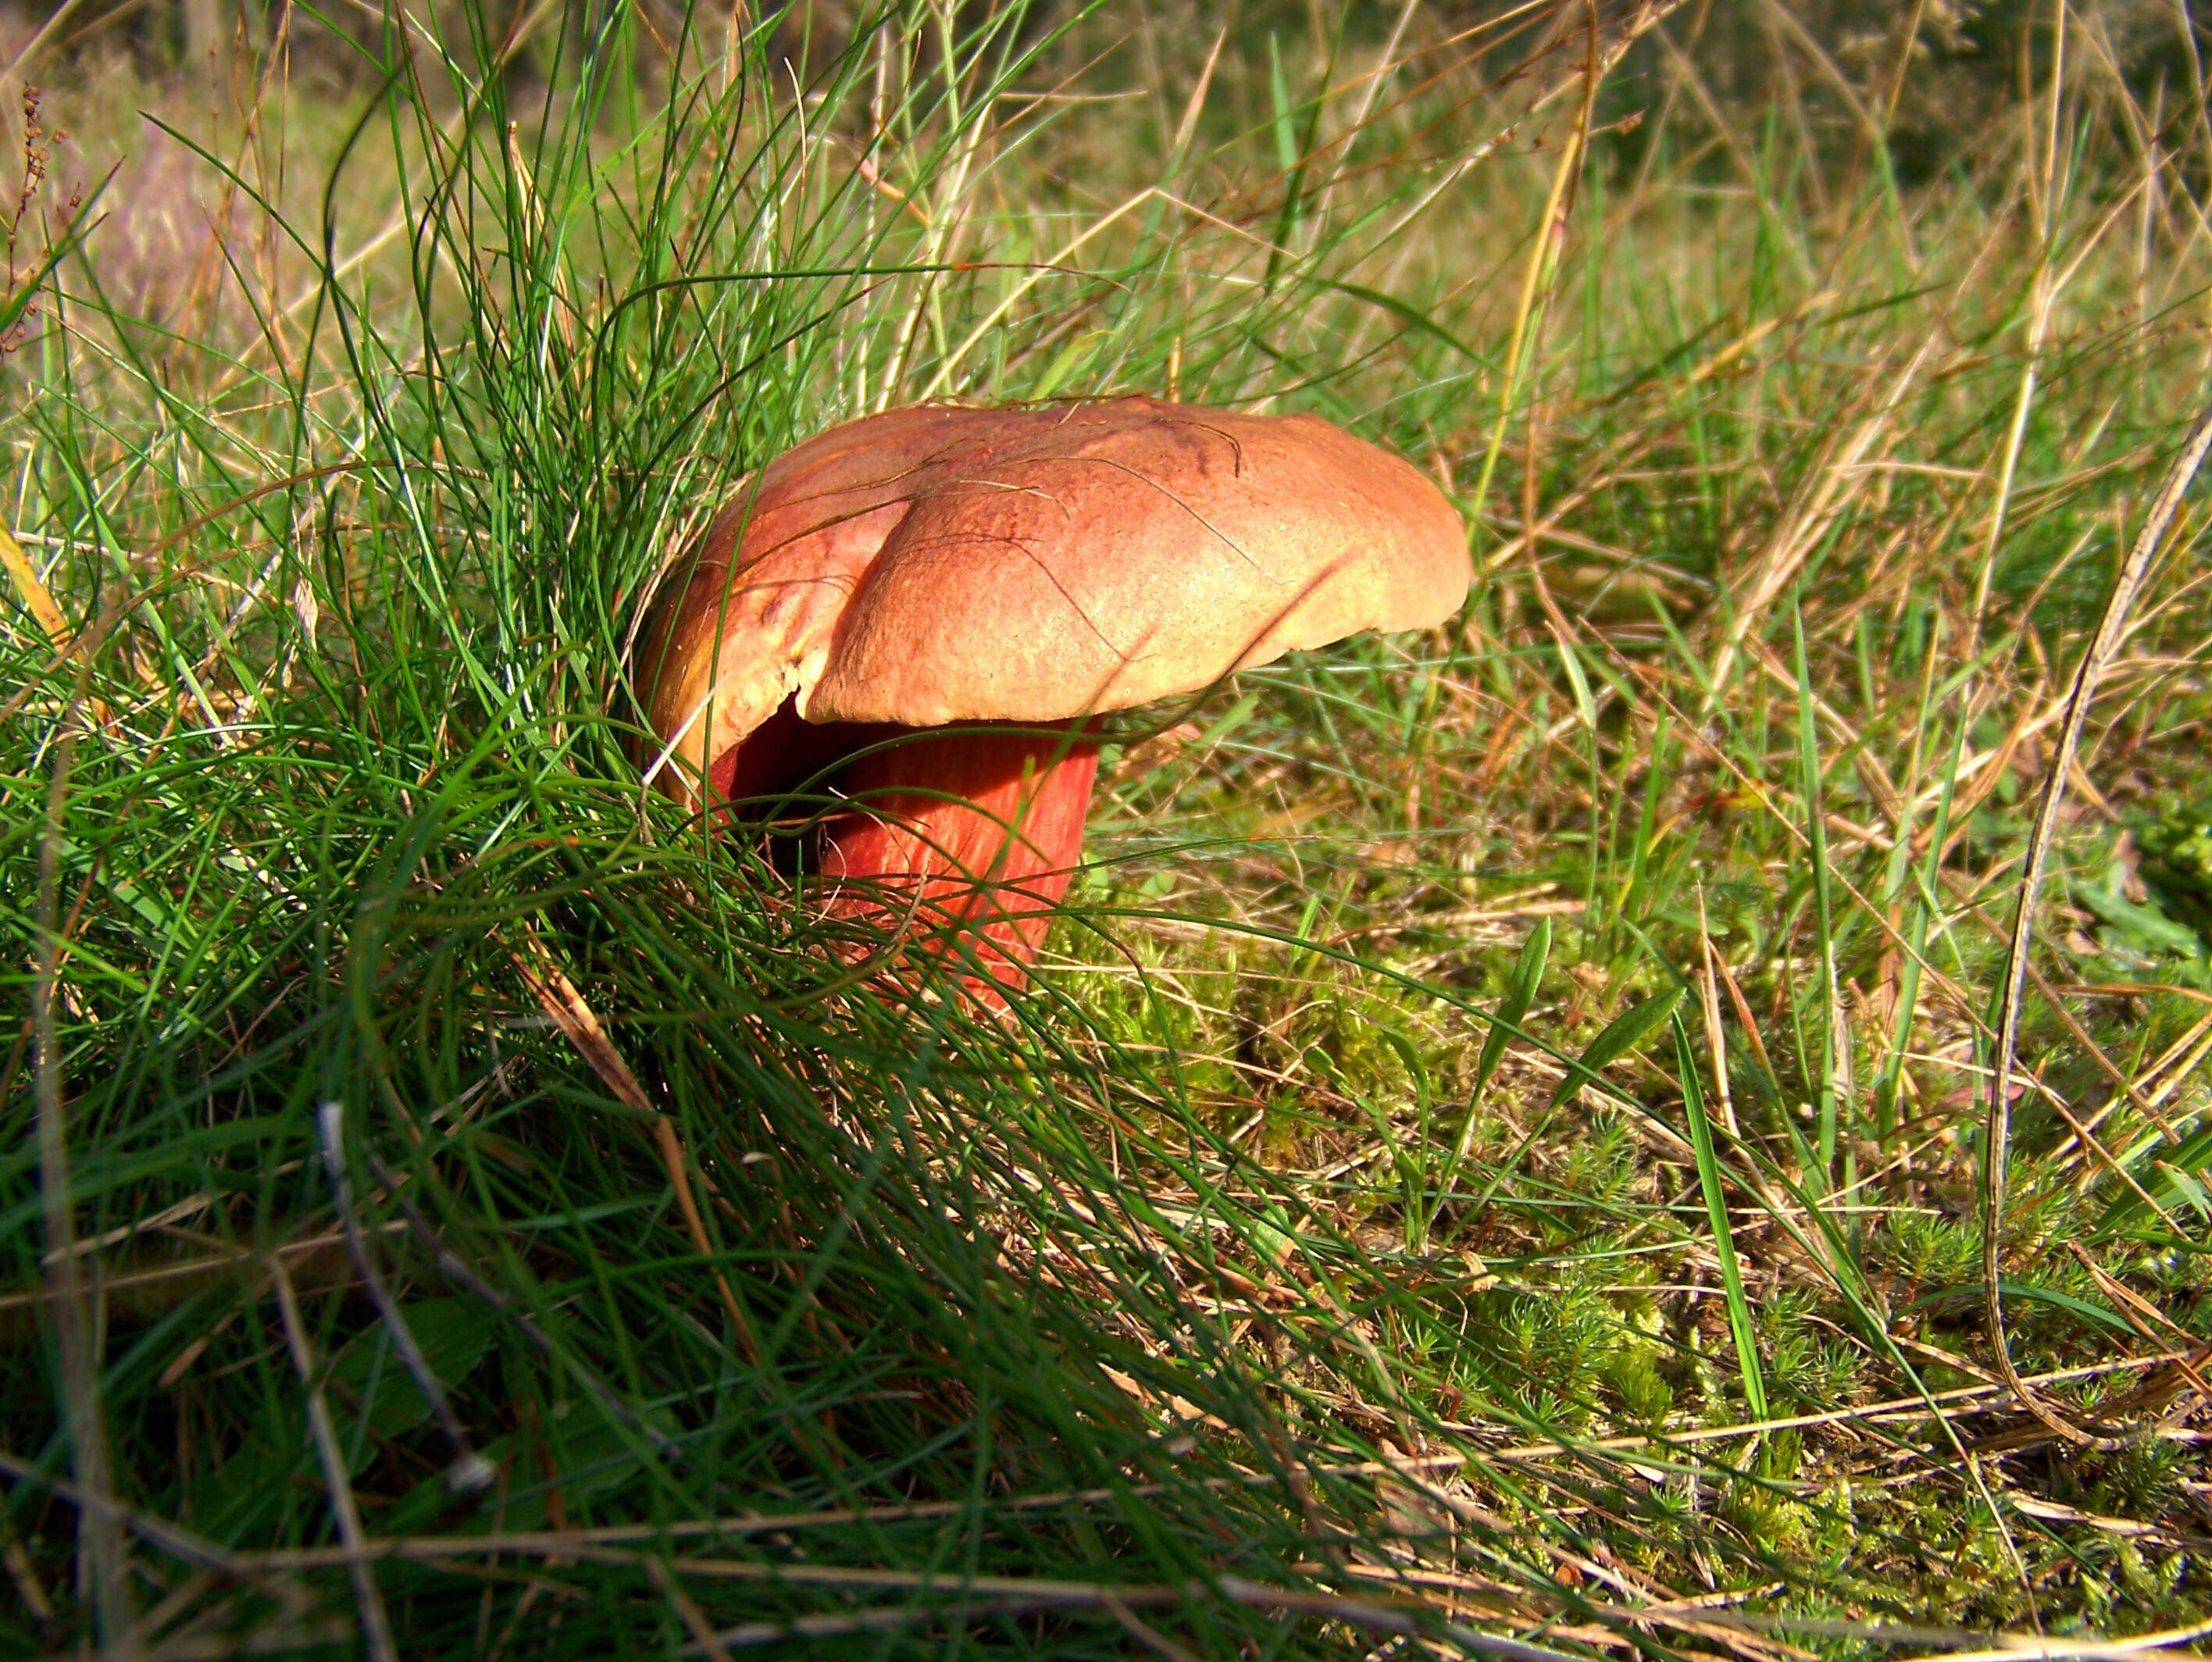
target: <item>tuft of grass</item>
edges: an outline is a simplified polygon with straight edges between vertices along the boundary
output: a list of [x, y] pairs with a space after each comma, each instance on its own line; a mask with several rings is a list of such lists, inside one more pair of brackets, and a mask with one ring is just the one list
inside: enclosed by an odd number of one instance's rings
[[[914, 4], [851, 17], [628, 7], [386, 13], [349, 76], [292, 74], [295, 14], [243, 48], [217, 115], [149, 86], [143, 130], [107, 126], [123, 66], [88, 52], [50, 83], [27, 148], [0, 393], [9, 464], [0, 650], [0, 925], [21, 1017], [0, 1042], [0, 1549], [9, 1648], [193, 1655], [350, 1646], [373, 1654], [1269, 1655], [1894, 1653], [2027, 1634], [2159, 1639], [2198, 1621], [2212, 1023], [2199, 854], [2208, 612], [2189, 498], [2092, 711], [2028, 961], [2002, 1216], [1986, 1216], [1976, 1143], [2010, 913], [2074, 664], [2201, 389], [2208, 270], [2203, 95], [2145, 88], [2118, 4], [2017, 19], [2021, 82], [1930, 167], [1927, 100], [1960, 73], [1946, 15], [1877, 51], [1763, 7], [1771, 95], [1732, 94], [1728, 24], [1654, 5], [1250, 17]], [[1454, 628], [1304, 654], [1114, 725], [1084, 870], [1032, 990], [999, 1021], [922, 962], [898, 986], [852, 967], [894, 944], [822, 917], [756, 839], [714, 834], [640, 781], [627, 649], [658, 569], [766, 458], [833, 421], [919, 398], [1054, 399], [1131, 391], [1328, 416], [1415, 458], [1466, 509], [1480, 582]], [[1999, 1379], [1980, 1276], [1995, 1252], [2010, 1354], [2049, 1409], [2121, 1446], [2064, 1447]]]

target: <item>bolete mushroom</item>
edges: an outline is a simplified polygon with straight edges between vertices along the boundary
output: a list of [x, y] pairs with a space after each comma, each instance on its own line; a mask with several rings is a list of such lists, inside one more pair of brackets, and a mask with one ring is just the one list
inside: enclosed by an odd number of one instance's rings
[[1256, 416], [1127, 397], [1062, 409], [995, 409], [927, 406], [892, 410], [841, 425], [778, 457], [664, 575], [635, 658], [659, 786], [695, 807], [723, 809], [819, 779], [853, 804], [822, 825], [818, 865], [846, 912], [896, 908], [959, 930], [1000, 984], [1018, 990], [1076, 864], [1098, 755], [1091, 717], [1206, 687], [1233, 671], [1370, 628], [1394, 630], [1440, 623], [1462, 603], [1471, 576], [1461, 521], [1436, 486], [1410, 464], [1311, 416]]

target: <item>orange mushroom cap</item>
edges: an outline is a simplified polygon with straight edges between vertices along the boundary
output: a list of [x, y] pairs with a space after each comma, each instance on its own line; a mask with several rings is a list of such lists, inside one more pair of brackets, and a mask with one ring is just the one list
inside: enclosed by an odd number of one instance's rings
[[1308, 415], [1261, 417], [1135, 397], [1065, 408], [998, 410], [922, 405], [841, 424], [778, 458], [664, 576], [637, 658], [647, 719], [669, 754], [658, 782], [684, 800], [696, 801], [698, 779], [790, 699], [804, 720], [930, 726], [967, 721], [1048, 722], [1109, 711], [1200, 689], [1229, 673], [1367, 628], [1400, 629], [1441, 623], [1462, 604], [1472, 575], [1461, 519], [1435, 484], [1406, 461]]

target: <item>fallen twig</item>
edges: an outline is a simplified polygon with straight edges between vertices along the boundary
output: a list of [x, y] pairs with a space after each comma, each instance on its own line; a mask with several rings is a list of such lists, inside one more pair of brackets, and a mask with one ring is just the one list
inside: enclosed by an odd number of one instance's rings
[[[316, 1372], [313, 1354], [290, 1279], [281, 1262], [272, 1258], [268, 1262], [292, 1362], [306, 1391], [308, 1425], [324, 1473], [334, 1520], [341, 1541], [349, 1548], [363, 1548], [367, 1540], [335, 1424]], [[365, 1556], [349, 1565], [364, 1648], [373, 1662], [398, 1662], [398, 1652], [371, 1561]]]
[[497, 1477], [496, 1469], [471, 1447], [444, 1387], [421, 1349], [368, 1250], [368, 1246], [356, 1214], [343, 1143], [343, 1105], [333, 1101], [319, 1105], [316, 1119], [318, 1137], [349, 1253], [398, 1355], [432, 1410], [456, 1455], [444, 1478], [449, 1490], [458, 1495], [476, 1494], [489, 1487]]
[[2019, 1374], [2012, 1359], [2002, 1307], [2003, 1221], [2011, 1090], [2038, 891], [2057, 827], [2068, 778], [2100, 675], [2125, 636], [2135, 599], [2182, 503], [2183, 495], [2212, 444], [2212, 408], [2205, 409], [2185, 438], [2121, 567], [2090, 642], [2077, 666], [2027, 843], [1999, 1001], [1994, 1061], [1984, 1124], [1981, 1204], [1983, 1301], [1990, 1342], [2003, 1379], [2024, 1407], [2065, 1441], [2106, 1451], [2127, 1446], [2148, 1431], [2101, 1435], [2074, 1424], [2044, 1401]]

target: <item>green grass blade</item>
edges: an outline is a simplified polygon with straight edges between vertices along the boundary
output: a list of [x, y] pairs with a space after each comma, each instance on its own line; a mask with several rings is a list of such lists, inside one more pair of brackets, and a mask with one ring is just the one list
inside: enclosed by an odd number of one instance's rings
[[1735, 1246], [1726, 1196], [1726, 1180], [1715, 1151], [1712, 1126], [1706, 1113], [1694, 1054], [1686, 1023], [1670, 1010], [1676, 1062], [1683, 1090], [1685, 1118], [1696, 1162], [1699, 1186], [1706, 1208], [1747, 1411], [1753, 1421], [1763, 1422], [1770, 1416], [1759, 1351], [1758, 1330], [1751, 1313]]
[[1602, 1083], [1601, 1070], [1611, 1063], [1642, 1047], [1672, 1016], [1684, 997], [1684, 989], [1678, 985], [1630, 1007], [1605, 1027], [1572, 1063], [1551, 1100], [1554, 1108], [1567, 1101], [1589, 1083]]

